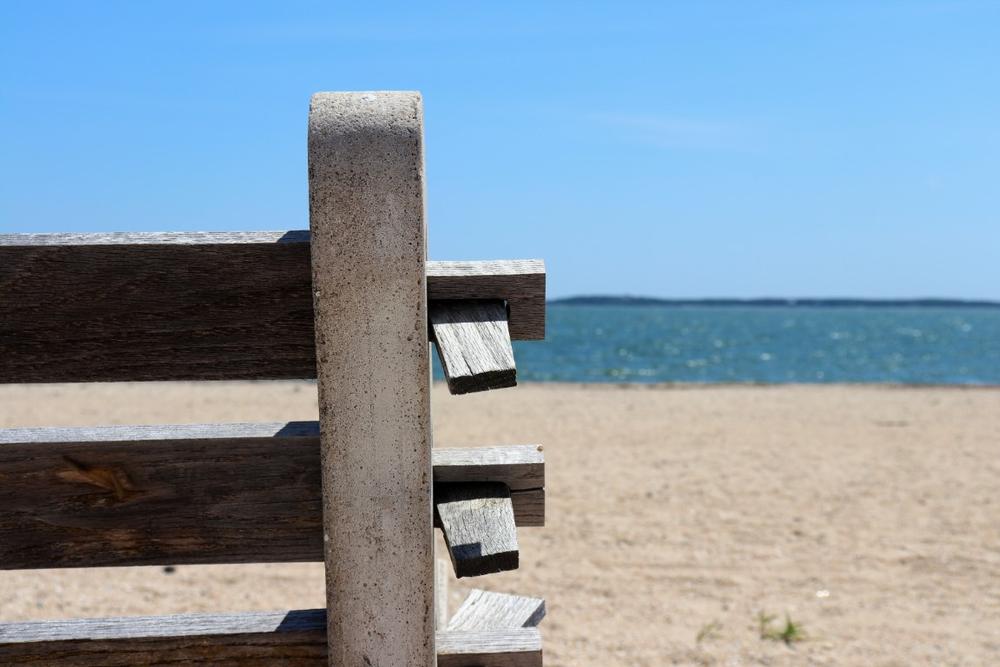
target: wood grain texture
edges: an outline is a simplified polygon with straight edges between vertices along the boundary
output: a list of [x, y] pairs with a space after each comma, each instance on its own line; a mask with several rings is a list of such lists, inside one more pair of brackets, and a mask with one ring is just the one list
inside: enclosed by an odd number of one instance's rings
[[499, 299], [507, 302], [510, 335], [513, 340], [540, 340], [545, 338], [545, 266], [542, 260], [443, 261], [430, 262], [428, 270], [428, 281], [433, 287], [429, 292], [429, 300]]
[[[0, 383], [152, 380], [282, 379], [315, 377], [314, 318], [311, 288], [309, 231], [151, 234], [100, 234], [0, 235]], [[430, 299], [505, 299], [510, 306], [510, 334], [516, 339], [544, 338], [544, 265], [539, 260], [472, 262], [427, 262], [427, 291]]]
[[445, 631], [437, 633], [437, 667], [542, 667], [542, 640], [539, 631], [534, 628], [524, 628], [517, 630], [476, 631]]
[[545, 467], [542, 447], [537, 445], [507, 445], [497, 446], [462, 448], [436, 448], [433, 450], [435, 482], [463, 482], [484, 481], [503, 482], [512, 491], [536, 490], [545, 487]]
[[[288, 423], [9, 429], [0, 430], [0, 569], [165, 564], [303, 561], [323, 561], [319, 455], [319, 428], [317, 422]], [[434, 482], [499, 481], [513, 488], [514, 519], [522, 525], [542, 525], [544, 518], [544, 460], [539, 446], [522, 446], [433, 449]]]
[[[234, 614], [196, 614], [171, 616], [65, 620], [37, 622], [0, 623], [0, 664], [57, 667], [139, 667], [187, 665], [208, 665], [226, 667], [285, 665], [291, 667], [319, 667], [327, 664], [326, 619], [325, 609]], [[536, 629], [487, 631], [441, 631], [436, 633], [438, 667], [537, 667], [541, 665], [541, 639]]]
[[512, 629], [528, 627], [537, 627], [545, 615], [545, 604], [543, 599], [500, 593], [473, 588], [447, 625], [447, 630], [466, 631]]
[[440, 301], [429, 305], [429, 317], [434, 341], [449, 390], [454, 395], [516, 386], [516, 369], [509, 331], [506, 304], [502, 301]]
[[450, 617], [449, 610], [448, 591], [449, 585], [448, 562], [439, 558], [435, 558], [435, 626], [436, 630], [443, 630], [447, 625]]
[[505, 484], [492, 482], [441, 484], [435, 488], [434, 506], [450, 554], [456, 577], [461, 578], [517, 569], [519, 562], [519, 551], [510, 490]]

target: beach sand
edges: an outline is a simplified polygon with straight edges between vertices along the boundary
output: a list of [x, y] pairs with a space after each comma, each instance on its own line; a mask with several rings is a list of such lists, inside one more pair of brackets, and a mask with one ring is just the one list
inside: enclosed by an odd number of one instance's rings
[[[472, 586], [547, 598], [548, 615], [542, 624], [547, 665], [985, 665], [1000, 662], [1000, 389], [974, 389], [818, 386], [750, 387], [647, 387], [531, 385], [482, 395], [451, 397], [441, 385], [433, 389], [436, 446], [536, 443], [544, 445], [547, 465], [547, 527], [520, 530], [521, 570], [450, 584], [452, 609]], [[15, 620], [110, 615], [323, 607], [323, 572], [320, 563], [235, 566], [179, 566], [172, 575], [159, 568], [0, 572], [0, 620]], [[291, 420], [316, 418], [315, 387], [307, 383], [0, 386], [0, 426]], [[806, 639], [791, 646], [759, 636], [759, 613], [791, 618], [804, 627]]]

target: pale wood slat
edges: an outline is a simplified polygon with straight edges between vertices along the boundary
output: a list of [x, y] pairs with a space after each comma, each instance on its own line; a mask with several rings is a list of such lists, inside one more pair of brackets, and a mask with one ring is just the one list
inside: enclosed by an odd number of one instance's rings
[[435, 511], [442, 529], [456, 577], [461, 578], [517, 569], [519, 564], [519, 551], [510, 490], [505, 484], [496, 482], [441, 484], [435, 489]]
[[450, 392], [455, 395], [516, 386], [516, 370], [508, 323], [506, 304], [502, 301], [439, 301], [429, 305], [429, 315], [434, 341]]
[[435, 558], [435, 628], [442, 631], [447, 625], [450, 617], [449, 610], [448, 590], [449, 586], [448, 562], [439, 558]]
[[544, 599], [493, 592], [473, 588], [447, 625], [447, 630], [466, 631], [512, 629], [537, 626], [546, 615]]

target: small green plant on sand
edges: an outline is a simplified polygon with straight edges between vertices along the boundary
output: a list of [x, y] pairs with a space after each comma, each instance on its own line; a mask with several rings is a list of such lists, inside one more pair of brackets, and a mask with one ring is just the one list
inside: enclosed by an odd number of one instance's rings
[[696, 643], [700, 644], [704, 641], [711, 640], [719, 638], [722, 627], [721, 622], [714, 620], [701, 627], [696, 636]]
[[775, 641], [781, 641], [790, 646], [795, 643], [802, 641], [806, 638], [805, 632], [803, 626], [799, 623], [794, 622], [788, 614], [785, 615], [785, 621], [784, 626], [773, 624], [777, 617], [761, 611], [758, 615], [759, 630], [761, 639]]

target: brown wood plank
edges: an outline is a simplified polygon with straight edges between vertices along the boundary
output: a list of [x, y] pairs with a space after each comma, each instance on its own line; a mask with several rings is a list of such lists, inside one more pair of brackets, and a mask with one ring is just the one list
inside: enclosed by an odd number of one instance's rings
[[[286, 665], [292, 667], [319, 667], [327, 665], [326, 610], [303, 610], [233, 614], [197, 614], [151, 617], [136, 617], [0, 623], [0, 664], [57, 667], [124, 667], [128, 666], [207, 665], [226, 667]], [[438, 631], [436, 636], [438, 667], [540, 667], [542, 651], [540, 635], [535, 628], [516, 630], [478, 631]]]
[[429, 305], [429, 318], [436, 348], [451, 394], [462, 394], [516, 386], [516, 369], [509, 331], [506, 307], [504, 301], [439, 301]]
[[[316, 377], [309, 232], [281, 232], [142, 234], [2, 234], [0, 243], [0, 383], [148, 380], [198, 380], [311, 378]], [[427, 263], [427, 287], [429, 299], [503, 299], [509, 303], [511, 336], [515, 339], [544, 338], [544, 264], [535, 260]]]
[[[0, 430], [0, 569], [166, 564], [301, 561], [323, 561], [318, 423], [295, 423], [21, 429]], [[515, 520], [521, 525], [541, 525], [544, 521], [544, 464], [538, 446], [521, 446], [448, 449], [433, 449], [434, 482], [499, 481], [511, 486]]]
[[434, 504], [457, 578], [476, 576], [517, 569], [519, 564], [519, 551], [510, 490], [505, 484], [497, 482], [439, 484], [435, 490]]

